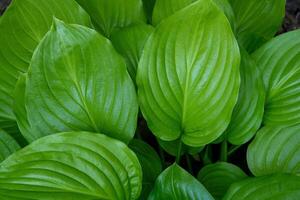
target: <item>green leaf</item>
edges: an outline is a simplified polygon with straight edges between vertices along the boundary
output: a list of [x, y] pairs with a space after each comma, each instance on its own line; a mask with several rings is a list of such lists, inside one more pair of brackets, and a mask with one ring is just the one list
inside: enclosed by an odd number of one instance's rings
[[262, 177], [248, 178], [242, 181], [232, 184], [225, 196], [223, 200], [264, 200], [295, 200], [299, 199], [300, 193], [300, 177], [292, 175], [286, 174], [274, 174], [276, 175], [266, 176]]
[[239, 64], [240, 58], [238, 46], [226, 17], [211, 0], [199, 0], [163, 21], [155, 30], [151, 35], [146, 44], [139, 64], [137, 78], [138, 91], [141, 110], [151, 131], [160, 139], [166, 141], [172, 141], [180, 139], [188, 146], [198, 147], [209, 143], [218, 138], [225, 130], [229, 123], [233, 108], [237, 100], [240, 81], [239, 72]]
[[139, 25], [134, 25], [120, 29], [120, 30], [114, 32], [111, 36], [111, 40], [114, 46], [119, 53], [124, 56], [127, 65], [127, 69], [132, 78], [135, 82], [136, 77], [136, 73], [138, 64], [140, 58], [145, 44], [148, 38], [153, 31], [154, 29], [152, 26], [144, 24], [137, 24]]
[[[180, 139], [173, 141], [165, 141], [158, 139], [157, 140], [158, 142], [161, 147], [169, 154], [175, 156], [177, 156], [178, 150], [179, 145], [180, 147]], [[182, 147], [181, 151], [181, 155], [186, 154], [194, 155], [200, 152], [204, 149], [204, 146], [198, 147], [191, 147], [183, 144]]]
[[136, 156], [125, 144], [101, 134], [85, 132], [71, 132], [67, 133], [61, 133], [41, 138], [8, 158], [0, 166], [0, 196], [8, 200], [17, 199], [33, 199], [54, 200], [63, 199], [70, 200], [79, 199], [83, 200], [106, 199], [118, 199], [123, 200], [128, 199], [137, 199], [141, 189], [142, 173], [140, 165]]
[[145, 11], [147, 15], [148, 21], [149, 22], [151, 23], [152, 18], [152, 14], [153, 10], [156, 0], [143, 0], [143, 3]]
[[249, 55], [246, 51], [242, 50], [241, 53], [241, 63], [240, 67], [241, 83], [239, 94], [238, 102], [235, 106], [232, 116], [231, 121], [226, 131], [226, 135], [229, 142], [233, 144], [238, 145], [243, 144], [249, 141], [255, 134], [259, 128], [262, 122], [264, 110], [265, 94], [265, 90], [263, 81], [260, 70], [258, 68], [255, 62]]
[[[136, 128], [138, 108], [134, 85], [127, 72], [125, 63], [121, 56], [115, 51], [110, 41], [105, 38], [93, 30], [79, 25], [68, 25], [58, 20], [55, 20], [53, 27], [40, 44], [34, 53], [28, 74], [25, 91], [25, 104], [22, 101], [22, 94], [19, 94], [21, 99], [16, 101], [25, 106], [25, 109], [17, 109], [16, 112], [20, 111], [20, 115], [25, 116], [27, 115], [29, 124], [32, 129], [29, 131], [22, 132], [29, 142], [42, 136], [58, 132], [71, 131], [79, 131], [81, 130], [102, 133], [127, 142], [132, 139]], [[21, 124], [24, 120], [24, 116], [17, 120]]]
[[207, 165], [200, 170], [197, 177], [198, 179], [216, 199], [222, 199], [222, 198], [232, 183], [239, 181], [247, 177], [247, 175], [238, 167], [230, 163], [222, 162], [218, 162], [216, 163]]
[[0, 128], [6, 129], [9, 133], [13, 132], [13, 133], [17, 132], [15, 117], [12, 110], [13, 98], [13, 91], [20, 72], [26, 72], [27, 70], [34, 50], [52, 24], [53, 16], [55, 16], [69, 23], [76, 23], [86, 25], [90, 25], [90, 18], [78, 4], [72, 0], [66, 0], [62, 1], [56, 0], [38, 0], [38, 4], [36, 0], [14, 0], [4, 14], [0, 19], [0, 84]]
[[6, 158], [13, 153], [20, 149], [20, 147], [18, 143], [16, 142], [14, 138], [9, 135], [9, 134], [4, 131], [0, 129], [0, 163]]
[[144, 14], [143, 4], [142, 0], [108, 0], [76, 0], [90, 15], [92, 19], [94, 25], [97, 30], [106, 36], [109, 37], [113, 31], [117, 28], [126, 27], [126, 26], [140, 22], [146, 22], [145, 12]]
[[300, 53], [299, 49], [300, 43], [300, 30], [296, 30], [279, 36], [273, 39], [264, 45], [253, 54], [262, 72], [265, 86], [267, 92], [266, 96], [264, 120], [263, 123], [266, 125], [292, 125], [300, 123], [300, 57]]
[[139, 199], [143, 200], [147, 199], [148, 196], [152, 189], [156, 179], [158, 177], [162, 170], [162, 163], [159, 157], [154, 149], [149, 145], [141, 140], [134, 139], [129, 143], [129, 147], [135, 152], [139, 160], [142, 167], [143, 174], [142, 191], [140, 196]]
[[300, 125], [295, 125], [287, 127], [271, 126], [267, 126], [260, 130], [255, 138], [248, 147], [247, 154], [247, 160], [250, 171], [256, 176], [259, 176], [276, 173], [292, 173], [300, 175], [300, 135]]
[[201, 183], [191, 175], [179, 166], [177, 164], [173, 164], [173, 165], [164, 170], [157, 179], [155, 183], [154, 188], [150, 194], [148, 200], [177, 199], [209, 200], [213, 200], [213, 198]]
[[276, 33], [279, 29], [282, 23], [285, 13], [285, 0], [248, 0], [244, 1], [238, 0], [229, 0], [232, 6], [232, 8], [235, 14], [236, 24], [236, 34], [240, 44], [250, 52], [252, 52], [264, 43], [272, 38]]

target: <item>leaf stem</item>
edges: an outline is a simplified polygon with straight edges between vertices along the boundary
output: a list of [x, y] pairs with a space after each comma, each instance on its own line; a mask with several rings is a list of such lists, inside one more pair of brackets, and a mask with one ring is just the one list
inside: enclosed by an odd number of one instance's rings
[[235, 146], [229, 149], [228, 154], [228, 156], [230, 156], [239, 149], [242, 145], [239, 145]]
[[180, 138], [180, 140], [179, 145], [176, 158], [176, 163], [179, 164], [181, 157], [182, 146], [182, 142]]
[[228, 150], [228, 144], [226, 140], [224, 140], [221, 145], [221, 151], [220, 160], [226, 162], [227, 162], [228, 154], [227, 156]]
[[188, 168], [188, 169], [191, 175], [192, 174], [193, 176], [193, 172], [192, 163], [190, 157], [187, 153], [186, 155], [185, 155]]
[[158, 146], [159, 152], [161, 159], [163, 169], [164, 169], [166, 165], [165, 160], [165, 155], [163, 150], [159, 144]]

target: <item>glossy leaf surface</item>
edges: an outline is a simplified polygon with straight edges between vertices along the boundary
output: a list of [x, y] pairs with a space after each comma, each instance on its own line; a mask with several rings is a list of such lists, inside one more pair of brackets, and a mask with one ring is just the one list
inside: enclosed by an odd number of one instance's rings
[[180, 139], [187, 145], [197, 147], [207, 144], [219, 137], [226, 128], [230, 120], [233, 108], [237, 100], [240, 79], [238, 70], [240, 57], [237, 43], [234, 37], [227, 19], [214, 3], [209, 0], [199, 0], [163, 21], [155, 30], [146, 43], [142, 57], [139, 63], [137, 79], [138, 91], [141, 110], [146, 120], [149, 127], [156, 136], [162, 140], [169, 141]]
[[164, 170], [161, 174], [157, 179], [153, 189], [149, 196], [148, 200], [174, 199], [180, 199], [203, 200], [213, 200], [213, 198], [201, 183], [191, 175], [179, 166], [177, 164], [173, 164], [173, 165]]
[[300, 123], [300, 52], [299, 48], [300, 44], [300, 30], [296, 30], [276, 37], [264, 45], [253, 54], [262, 72], [265, 86], [267, 92], [266, 96], [264, 120], [263, 123], [266, 125], [291, 125]]
[[[19, 124], [26, 123], [21, 120], [27, 120], [23, 116], [27, 116], [31, 131], [22, 132], [29, 142], [42, 136], [58, 132], [77, 130], [82, 130], [102, 133], [127, 142], [133, 137], [135, 131], [136, 125], [138, 107], [134, 85], [127, 72], [125, 63], [123, 59], [114, 49], [111, 43], [105, 38], [92, 29], [77, 25], [68, 25], [56, 19], [51, 30], [37, 48], [33, 57], [28, 74], [25, 91], [25, 109], [20, 109], [22, 118], [19, 119]], [[24, 103], [20, 99], [15, 102]]]
[[89, 26], [91, 22], [88, 15], [77, 3], [72, 0], [66, 0], [62, 1], [58, 0], [38, 0], [38, 4], [36, 0], [14, 0], [4, 14], [0, 19], [0, 83], [0, 128], [3, 128], [10, 132], [16, 133], [16, 128], [15, 117], [12, 109], [14, 88], [20, 73], [27, 72], [28, 67], [34, 50], [47, 31], [48, 31], [52, 23], [54, 16], [69, 23], [75, 23]]
[[255, 176], [259, 176], [276, 173], [292, 173], [300, 175], [300, 125], [296, 125], [292, 126], [286, 127], [271, 126], [267, 126], [260, 130], [255, 138], [248, 147], [247, 154], [247, 160], [249, 168]]

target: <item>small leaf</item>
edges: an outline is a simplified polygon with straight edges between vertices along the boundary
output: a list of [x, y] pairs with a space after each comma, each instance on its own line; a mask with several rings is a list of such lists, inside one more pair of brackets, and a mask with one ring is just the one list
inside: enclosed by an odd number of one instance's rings
[[162, 22], [151, 35], [146, 44], [139, 64], [137, 77], [138, 93], [141, 109], [149, 127], [154, 134], [160, 139], [166, 141], [172, 141], [180, 139], [188, 146], [198, 147], [209, 143], [218, 138], [225, 130], [229, 123], [234, 106], [237, 100], [240, 81], [239, 72], [239, 64], [240, 58], [238, 46], [231, 29], [228, 21], [224, 15], [211, 0], [199, 0], [176, 13]]
[[0, 19], [0, 83], [0, 128], [4, 129], [10, 133], [14, 133], [18, 132], [14, 114], [12, 109], [14, 88], [18, 78], [19, 74], [27, 72], [32, 55], [34, 50], [40, 41], [49, 29], [52, 23], [53, 15], [69, 23], [75, 23], [89, 26], [91, 23], [88, 15], [77, 3], [72, 0], [65, 0], [61, 1], [57, 0], [38, 0], [38, 4], [36, 0], [14, 0], [4, 14]]
[[300, 44], [300, 30], [296, 30], [279, 36], [273, 39], [264, 45], [253, 54], [262, 72], [265, 86], [267, 92], [266, 96], [264, 120], [263, 123], [266, 125], [292, 125], [300, 123], [300, 52], [299, 48]]
[[164, 170], [157, 179], [155, 183], [154, 188], [150, 194], [148, 200], [176, 199], [207, 200], [213, 200], [213, 198], [201, 183], [191, 175], [179, 166], [177, 164], [173, 164], [173, 165]]
[[[34, 53], [28, 74], [25, 91], [25, 104], [22, 100], [22, 94], [16, 102], [25, 105], [25, 109], [16, 109], [21, 111], [20, 115], [27, 116], [29, 124], [32, 129], [30, 131], [22, 132], [28, 141], [32, 141], [44, 135], [66, 131], [78, 131], [82, 130], [103, 133], [115, 138], [128, 142], [133, 137], [136, 126], [138, 108], [134, 85], [127, 72], [125, 63], [121, 56], [115, 51], [111, 43], [105, 38], [92, 29], [77, 25], [68, 25], [56, 19], [53, 27], [40, 44]], [[19, 124], [26, 120], [24, 118], [18, 119]], [[27, 111], [27, 115], [23, 112]]]
[[97, 30], [104, 34], [105, 36], [110, 37], [111, 33], [117, 28], [121, 28], [140, 22], [146, 22], [145, 12], [144, 14], [143, 4], [142, 0], [108, 0], [76, 0], [90, 15], [92, 19], [93, 23]]
[[268, 200], [295, 200], [299, 199], [300, 193], [300, 177], [292, 175], [286, 174], [274, 174], [276, 175], [266, 176], [262, 177], [248, 178], [242, 181], [232, 184], [228, 191], [223, 199], [224, 200]]
[[200, 170], [197, 177], [198, 179], [216, 199], [222, 199], [222, 198], [232, 183], [239, 181], [247, 177], [247, 175], [238, 167], [230, 163], [223, 162], [220, 162], [216, 163], [207, 165]]
[[236, 34], [240, 44], [250, 52], [252, 52], [264, 43], [272, 38], [276, 33], [279, 29], [282, 23], [284, 17], [285, 9], [285, 0], [243, 0], [245, 1], [237, 0], [229, 0], [232, 6], [232, 8], [235, 14], [236, 24]]
[[41, 199], [53, 200], [64, 199], [68, 200], [79, 199], [83, 200], [106, 199], [132, 200], [138, 198], [141, 189], [142, 173], [138, 160], [134, 153], [123, 143], [105, 136], [106, 135], [84, 132], [71, 132], [67, 133], [61, 133], [41, 138], [8, 158], [0, 166], [0, 196], [6, 199]]
[[255, 138], [248, 147], [247, 156], [247, 160], [249, 168], [255, 176], [259, 176], [276, 173], [292, 173], [300, 175], [300, 135], [300, 125], [295, 125], [287, 127], [271, 126], [267, 126], [260, 130]]
[[141, 194], [139, 198], [141, 200], [146, 200], [148, 196], [152, 189], [156, 179], [158, 177], [162, 170], [162, 164], [160, 159], [155, 150], [149, 145], [141, 140], [133, 139], [129, 144], [130, 149], [134, 151], [138, 158], [142, 167], [143, 175], [142, 190]]
[[127, 65], [127, 69], [133, 81], [135, 82], [138, 63], [142, 53], [145, 43], [150, 35], [153, 31], [154, 29], [152, 26], [144, 24], [137, 24], [139, 25], [134, 25], [120, 29], [120, 30], [114, 32], [111, 37], [111, 40], [114, 46], [119, 53], [124, 56]]
[[265, 94], [265, 90], [263, 81], [260, 70], [258, 69], [256, 64], [254, 60], [250, 57], [246, 51], [242, 50], [241, 53], [241, 63], [240, 68], [241, 80], [241, 84], [239, 92], [239, 96], [237, 104], [235, 106], [232, 116], [231, 121], [226, 131], [226, 135], [229, 142], [233, 144], [238, 145], [243, 144], [249, 141], [255, 134], [260, 127], [263, 118], [264, 108]]
[[6, 158], [13, 153], [20, 149], [20, 147], [18, 143], [7, 133], [4, 131], [0, 129], [0, 163]]

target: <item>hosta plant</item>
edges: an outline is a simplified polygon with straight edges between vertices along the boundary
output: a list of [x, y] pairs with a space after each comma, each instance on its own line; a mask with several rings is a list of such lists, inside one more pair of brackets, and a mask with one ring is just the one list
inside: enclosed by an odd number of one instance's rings
[[300, 198], [300, 29], [278, 35], [284, 16], [285, 0], [108, 0], [13, 0], [0, 5], [2, 11], [8, 5], [0, 20], [0, 200], [174, 200], [295, 200]]

